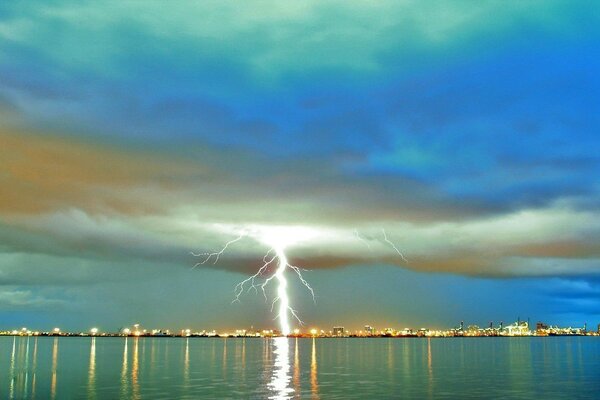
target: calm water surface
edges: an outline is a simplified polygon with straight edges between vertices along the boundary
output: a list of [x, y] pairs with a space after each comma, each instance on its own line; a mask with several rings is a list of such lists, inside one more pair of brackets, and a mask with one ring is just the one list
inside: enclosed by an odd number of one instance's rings
[[551, 399], [600, 398], [600, 337], [429, 339], [305, 339], [131, 338], [54, 338], [0, 337], [0, 398], [15, 399], [263, 399], [318, 399], [473, 398]]

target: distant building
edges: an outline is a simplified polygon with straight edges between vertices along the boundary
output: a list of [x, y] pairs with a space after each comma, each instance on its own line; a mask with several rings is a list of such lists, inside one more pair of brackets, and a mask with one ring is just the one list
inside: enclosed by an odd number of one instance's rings
[[546, 330], [549, 328], [545, 323], [541, 322], [537, 322], [536, 325], [536, 329], [537, 331]]
[[538, 336], [548, 336], [550, 333], [550, 327], [546, 324], [542, 322], [538, 322], [536, 323], [536, 327], [535, 334]]
[[[374, 335], [375, 331], [373, 327], [369, 325], [365, 325], [364, 329], [365, 333], [365, 335], [370, 336]], [[600, 328], [600, 325], [599, 326]]]
[[504, 329], [505, 334], [509, 336], [529, 336], [531, 335], [531, 331], [529, 330], [529, 326], [528, 322], [522, 322], [519, 320], [513, 324], [506, 326]]
[[480, 329], [478, 325], [469, 325], [465, 333], [468, 336], [478, 336], [479, 334]]
[[394, 336], [396, 335], [396, 331], [392, 328], [385, 328], [383, 332], [383, 335], [386, 336]]
[[[413, 336], [414, 334], [413, 330], [410, 328], [404, 328], [400, 333], [401, 336]], [[390, 334], [391, 336], [391, 333]]]
[[344, 336], [345, 332], [345, 328], [341, 326], [336, 326], [338, 327], [333, 327], [333, 336], [337, 336], [340, 337]]

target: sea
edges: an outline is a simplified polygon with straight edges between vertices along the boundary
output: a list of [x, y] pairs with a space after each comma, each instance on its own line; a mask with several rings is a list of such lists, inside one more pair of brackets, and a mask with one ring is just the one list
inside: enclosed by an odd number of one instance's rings
[[0, 337], [0, 399], [600, 399], [600, 337], [435, 338], [189, 338], [60, 337]]

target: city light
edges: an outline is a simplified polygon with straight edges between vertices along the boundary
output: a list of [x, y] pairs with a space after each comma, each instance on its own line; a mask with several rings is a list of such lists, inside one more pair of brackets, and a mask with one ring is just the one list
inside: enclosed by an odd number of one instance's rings
[[419, 337], [430, 338], [443, 337], [447, 338], [456, 337], [520, 337], [535, 336], [539, 337], [552, 336], [600, 336], [600, 323], [597, 330], [587, 330], [587, 323], [580, 327], [563, 327], [548, 325], [542, 322], [537, 322], [533, 330], [528, 321], [518, 320], [511, 324], [505, 324], [501, 322], [495, 325], [491, 321], [487, 327], [480, 327], [476, 325], [465, 325], [462, 321], [456, 327], [448, 329], [435, 329], [423, 328], [415, 329], [408, 327], [400, 329], [389, 327], [378, 330], [369, 325], [364, 325], [364, 329], [352, 330], [340, 325], [333, 326], [331, 330], [327, 331], [317, 328], [313, 328], [304, 332], [298, 327], [287, 333], [279, 330], [269, 329], [250, 329], [244, 328], [224, 331], [210, 330], [196, 330], [189, 328], [173, 331], [166, 329], [141, 329], [139, 324], [133, 325], [133, 329], [129, 328], [123, 328], [116, 332], [102, 332], [99, 328], [95, 327], [86, 332], [68, 332], [56, 327], [49, 331], [33, 331], [25, 328], [0, 331], [0, 336], [58, 336], [62, 337], [89, 336], [113, 337], [117, 336], [150, 337], [211, 337], [268, 338], [289, 336], [299, 338], [362, 338], [379, 337], [398, 338]]

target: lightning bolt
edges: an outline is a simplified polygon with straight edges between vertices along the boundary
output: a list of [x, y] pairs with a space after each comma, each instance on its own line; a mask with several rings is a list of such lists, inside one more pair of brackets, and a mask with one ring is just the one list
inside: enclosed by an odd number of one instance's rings
[[388, 239], [385, 229], [382, 229], [383, 237], [385, 242], [389, 244], [397, 253], [402, 259], [405, 263], [408, 263], [407, 259], [404, 256], [401, 251], [397, 248], [395, 244]]
[[[285, 336], [289, 335], [291, 331], [289, 319], [290, 314], [300, 325], [305, 325], [299, 317], [296, 310], [291, 307], [289, 297], [287, 292], [288, 282], [286, 276], [286, 272], [288, 268], [295, 272], [303, 286], [305, 286], [310, 293], [313, 300], [316, 305], [316, 300], [314, 291], [310, 285], [303, 277], [302, 271], [307, 271], [295, 265], [290, 265], [283, 246], [272, 246], [264, 255], [262, 261], [262, 265], [255, 274], [245, 279], [237, 284], [234, 289], [234, 298], [232, 303], [240, 302], [240, 297], [246, 292], [253, 291], [258, 294], [259, 288], [262, 293], [266, 301], [268, 301], [266, 289], [273, 280], [277, 281], [277, 287], [276, 296], [271, 303], [271, 310], [272, 312], [277, 304], [277, 312], [274, 319], [278, 320], [281, 332]], [[190, 253], [196, 257], [202, 257], [203, 260], [195, 264], [193, 268], [203, 265], [212, 260], [214, 265], [218, 262], [219, 258], [227, 249], [231, 245], [243, 239], [248, 234], [242, 233], [241, 235], [225, 244], [219, 251], [207, 253]]]
[[[277, 305], [277, 312], [275, 317], [278, 321], [282, 335], [286, 336], [290, 334], [290, 315], [301, 325], [305, 325], [291, 305], [287, 290], [288, 284], [286, 273], [288, 269], [293, 271], [298, 277], [303, 286], [309, 291], [315, 305], [316, 301], [314, 290], [304, 278], [302, 272], [306, 270], [289, 263], [285, 250], [286, 246], [273, 237], [269, 239], [253, 231], [245, 231], [235, 238], [225, 243], [221, 249], [215, 252], [191, 253], [194, 257], [200, 257], [202, 260], [195, 264], [192, 269], [210, 262], [216, 264], [229, 247], [247, 237], [251, 237], [261, 244], [266, 244], [271, 246], [262, 258], [262, 264], [255, 274], [241, 281], [235, 286], [233, 303], [239, 302], [242, 295], [246, 292], [254, 291], [257, 295], [260, 290], [267, 303], [268, 299], [266, 288], [275, 280], [277, 283], [276, 295], [271, 302], [272, 313]], [[388, 237], [386, 231], [382, 228], [383, 240], [407, 263], [407, 259], [394, 243]], [[355, 229], [353, 234], [371, 250], [371, 244]]]
[[357, 229], [354, 229], [354, 233], [357, 239], [366, 245], [370, 252], [371, 249], [371, 246], [367, 240], [361, 235]]
[[247, 235], [243, 232], [240, 236], [226, 243], [220, 251], [211, 253], [197, 253], [191, 252], [192, 255], [198, 257], [207, 257], [203, 261], [199, 262], [194, 265], [193, 269], [199, 266], [204, 264], [214, 257], [214, 261], [213, 264], [216, 264], [218, 262], [219, 258], [226, 250], [230, 245], [239, 241], [243, 239]]

